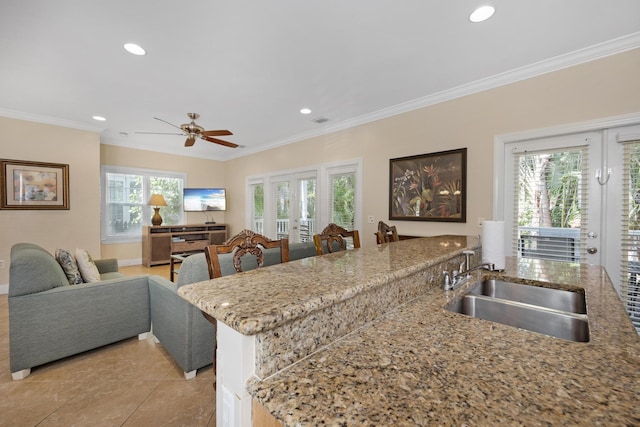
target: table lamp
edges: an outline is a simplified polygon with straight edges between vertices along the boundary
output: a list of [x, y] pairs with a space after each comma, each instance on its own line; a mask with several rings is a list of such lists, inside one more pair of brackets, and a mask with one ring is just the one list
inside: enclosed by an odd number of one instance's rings
[[163, 220], [159, 212], [160, 206], [168, 206], [162, 194], [152, 194], [150, 199], [148, 203], [149, 206], [153, 206], [155, 212], [151, 220], [152, 225], [157, 226], [161, 225]]

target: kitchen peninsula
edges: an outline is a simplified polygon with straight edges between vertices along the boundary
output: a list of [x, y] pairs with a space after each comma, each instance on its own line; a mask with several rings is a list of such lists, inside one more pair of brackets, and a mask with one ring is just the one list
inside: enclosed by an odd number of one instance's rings
[[585, 288], [587, 300], [590, 331], [589, 343], [576, 343], [473, 318], [443, 309], [465, 291], [466, 285], [454, 292], [441, 290], [442, 271], [460, 264], [464, 249], [477, 249], [478, 238], [442, 236], [399, 242], [303, 260], [184, 287], [179, 293], [218, 320], [219, 348], [217, 395], [218, 425], [250, 425], [249, 403], [253, 398], [284, 425], [450, 425], [520, 424], [525, 425], [573, 424], [634, 425], [640, 422], [637, 400], [640, 393], [640, 342], [607, 276], [601, 267], [526, 260], [509, 259], [504, 276]]

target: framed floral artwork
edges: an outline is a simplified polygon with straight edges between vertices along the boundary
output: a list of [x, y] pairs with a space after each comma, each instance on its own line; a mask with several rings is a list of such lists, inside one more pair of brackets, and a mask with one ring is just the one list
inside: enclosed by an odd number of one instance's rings
[[389, 220], [404, 220], [454, 222], [466, 222], [466, 184], [467, 148], [452, 150], [393, 159], [390, 160], [390, 181]]
[[69, 209], [69, 165], [17, 160], [0, 159], [0, 192], [1, 198], [0, 209]]

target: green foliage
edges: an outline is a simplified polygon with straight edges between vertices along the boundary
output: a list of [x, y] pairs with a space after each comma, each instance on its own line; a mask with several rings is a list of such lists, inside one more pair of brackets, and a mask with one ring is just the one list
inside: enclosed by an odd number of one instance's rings
[[628, 216], [629, 222], [629, 230], [640, 230], [640, 143], [635, 143], [631, 148], [632, 151], [630, 156], [629, 169], [629, 193], [627, 196], [629, 199], [629, 212]]
[[333, 196], [332, 203], [331, 222], [350, 230], [354, 228], [355, 220], [354, 216], [355, 210], [355, 175], [351, 173], [349, 174], [335, 175], [332, 182], [333, 186]]
[[519, 226], [540, 226], [544, 224], [546, 219], [550, 220], [550, 227], [567, 228], [580, 228], [582, 205], [580, 190], [582, 182], [582, 157], [580, 151], [547, 153], [526, 155], [521, 157], [519, 166], [518, 221]]
[[252, 185], [253, 193], [254, 215], [254, 219], [264, 219], [264, 184], [261, 183], [259, 184]]
[[[306, 179], [301, 182], [302, 190], [302, 194], [300, 202], [300, 214], [302, 218], [316, 218], [316, 205], [317, 201], [316, 196], [316, 179]], [[305, 212], [302, 212], [304, 208]]]

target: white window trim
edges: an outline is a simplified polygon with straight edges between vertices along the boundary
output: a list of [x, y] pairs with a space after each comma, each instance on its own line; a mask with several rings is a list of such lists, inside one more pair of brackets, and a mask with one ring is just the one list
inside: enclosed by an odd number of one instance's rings
[[[101, 241], [103, 244], [136, 243], [142, 241], [142, 233], [139, 236], [107, 237], [107, 218], [106, 199], [105, 195], [106, 189], [106, 173], [116, 173], [136, 175], [161, 176], [175, 178], [183, 180], [183, 188], [187, 186], [187, 177], [186, 173], [180, 172], [130, 167], [106, 165], [102, 165], [100, 177], [101, 181]], [[150, 225], [150, 215], [143, 217], [143, 225]], [[184, 222], [184, 212], [182, 212], [183, 217], [181, 222]]]

